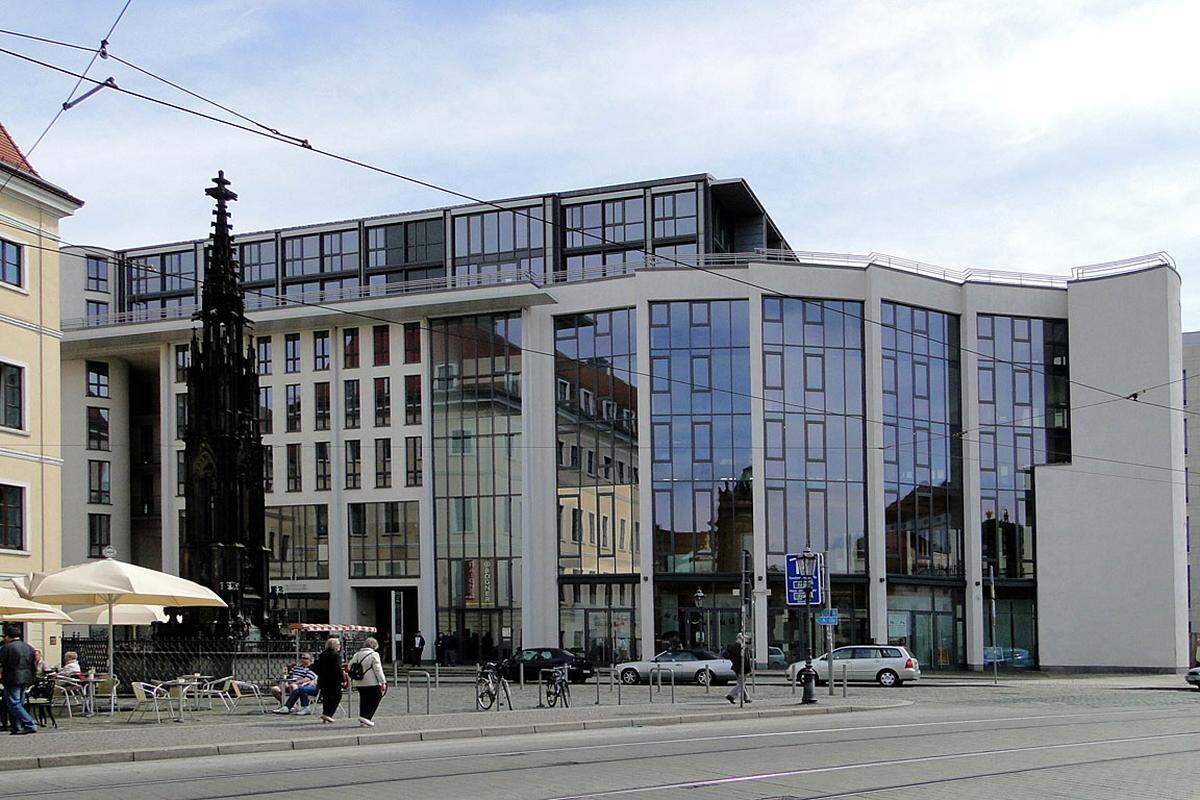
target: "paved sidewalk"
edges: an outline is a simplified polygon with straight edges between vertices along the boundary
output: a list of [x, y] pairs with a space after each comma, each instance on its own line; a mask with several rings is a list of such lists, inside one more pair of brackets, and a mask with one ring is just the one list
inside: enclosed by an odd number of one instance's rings
[[[133, 723], [126, 723], [127, 716], [62, 719], [58, 731], [47, 727], [35, 736], [6, 737], [0, 770], [210, 755], [377, 744], [439, 739], [530, 734], [540, 732], [715, 721], [724, 719], [845, 712], [910, 705], [910, 701], [818, 696], [817, 706], [803, 706], [783, 687], [759, 687], [757, 701], [740, 709], [727, 703], [719, 686], [708, 695], [699, 687], [676, 687], [676, 703], [670, 703], [670, 687], [655, 692], [652, 705], [647, 687], [623, 687], [621, 706], [604, 686], [601, 691], [602, 705], [597, 706], [594, 685], [574, 686], [571, 708], [537, 709], [537, 687], [513, 688], [515, 711], [462, 711], [474, 701], [471, 687], [445, 686], [433, 691], [433, 714], [406, 714], [404, 687], [393, 687], [375, 719], [375, 728], [360, 728], [356, 716], [346, 719], [344, 705], [335, 725], [321, 724], [318, 710], [308, 717], [264, 715], [246, 703], [229, 715], [220, 710], [191, 713], [184, 723], [156, 723], [153, 712]], [[424, 690], [419, 701], [414, 690], [413, 710], [424, 710]]]

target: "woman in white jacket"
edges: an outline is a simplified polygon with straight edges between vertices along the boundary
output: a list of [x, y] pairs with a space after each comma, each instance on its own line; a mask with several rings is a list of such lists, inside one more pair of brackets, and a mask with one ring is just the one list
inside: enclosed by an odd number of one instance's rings
[[360, 697], [360, 727], [374, 727], [373, 717], [387, 689], [387, 680], [378, 651], [379, 643], [375, 638], [368, 638], [361, 649], [356, 652], [349, 661], [348, 670]]

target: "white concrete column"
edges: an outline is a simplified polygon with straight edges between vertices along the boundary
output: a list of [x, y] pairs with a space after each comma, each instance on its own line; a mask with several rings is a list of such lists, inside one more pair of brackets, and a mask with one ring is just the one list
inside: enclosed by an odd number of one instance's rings
[[[160, 438], [159, 444], [160, 522], [162, 548], [161, 558], [163, 571], [175, 575], [179, 574], [179, 551], [180, 535], [174, 488], [171, 482], [174, 454], [175, 426], [175, 404], [173, 382], [173, 344], [160, 344], [159, 355]], [[130, 558], [128, 553], [122, 556], [123, 560]]]
[[971, 669], [983, 670], [984, 626], [988, 624], [982, 569], [982, 544], [979, 458], [978, 435], [979, 431], [977, 310], [971, 295], [967, 293], [964, 299], [964, 309], [960, 319], [962, 410], [962, 465], [964, 536], [963, 554], [965, 586], [964, 611], [966, 660]]
[[[432, 434], [433, 402], [431, 352], [431, 338], [429, 332], [429, 318], [422, 318], [420, 322], [421, 330], [421, 366], [422, 407], [421, 436], [423, 473], [421, 484], [421, 511], [419, 520], [420, 542], [420, 569], [418, 599], [418, 615], [422, 630], [427, 631], [426, 638], [433, 642], [439, 629], [437, 621], [437, 582], [435, 552], [435, 510], [433, 469], [423, 468], [432, 464], [433, 447]], [[404, 389], [402, 381], [393, 392], [393, 398], [399, 397], [399, 413], [404, 414]], [[405, 447], [405, 470], [409, 467]]]
[[641, 575], [638, 614], [638, 625], [641, 643], [641, 657], [646, 658], [655, 654], [654, 573], [654, 558], [652, 468], [651, 388], [650, 337], [650, 310], [648, 302], [640, 301], [636, 308], [636, 351], [638, 398], [638, 441], [639, 489], [640, 558], [639, 567]]
[[[340, 359], [332, 357], [332, 367], [328, 375], [330, 383], [330, 435], [331, 483], [328, 515], [329, 529], [327, 538], [329, 579], [330, 623], [359, 624], [358, 609], [354, 593], [349, 583], [348, 516], [344, 491], [345, 473], [344, 392]], [[305, 472], [313, 483], [311, 491], [315, 489], [316, 463], [314, 440], [316, 436], [315, 432], [302, 443], [301, 459]], [[302, 397], [311, 386], [311, 397], [302, 400], [302, 410], [310, 401], [315, 411], [315, 386], [311, 383], [301, 384]], [[308, 330], [301, 338], [303, 351], [312, 344], [312, 334]], [[331, 349], [336, 345], [341, 331], [335, 327], [330, 330]], [[365, 391], [361, 381], [370, 380], [367, 372], [360, 379], [360, 404]], [[311, 364], [312, 354], [305, 352], [304, 356], [306, 364]], [[368, 452], [360, 438], [360, 455]], [[313, 414], [309, 413], [304, 416], [311, 421]], [[322, 377], [322, 373], [312, 373], [316, 378]], [[360, 473], [369, 474], [360, 465]]]
[[[522, 643], [531, 646], [558, 645], [559, 638], [557, 562], [556, 411], [553, 391], [555, 360], [544, 355], [523, 358], [521, 379], [522, 401], [522, 536], [523, 584], [521, 588], [522, 622]], [[553, 319], [550, 313], [539, 313], [538, 308], [526, 308], [522, 313], [522, 346], [531, 350], [554, 352]]]
[[765, 483], [765, 443], [763, 385], [762, 297], [752, 291], [749, 301], [750, 384], [752, 425], [753, 515], [753, 552], [754, 587], [752, 629], [755, 663], [766, 664], [768, 657], [768, 603], [766, 574], [767, 570], [767, 521]]
[[[867, 453], [867, 534], [869, 589], [868, 594], [871, 635], [873, 642], [882, 644], [888, 642], [887, 608], [885, 503], [884, 480], [884, 445], [881, 332], [880, 325], [864, 321], [863, 328], [864, 356], [864, 381], [866, 405], [865, 438]], [[864, 320], [881, 320], [881, 300], [875, 281], [869, 281], [863, 309]]]

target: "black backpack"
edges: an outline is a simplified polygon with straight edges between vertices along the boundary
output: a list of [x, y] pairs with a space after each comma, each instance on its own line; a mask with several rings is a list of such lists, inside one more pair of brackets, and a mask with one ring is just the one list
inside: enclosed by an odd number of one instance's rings
[[352, 659], [349, 665], [348, 670], [349, 677], [353, 680], [364, 680], [366, 672], [364, 665], [365, 658], [363, 659]]

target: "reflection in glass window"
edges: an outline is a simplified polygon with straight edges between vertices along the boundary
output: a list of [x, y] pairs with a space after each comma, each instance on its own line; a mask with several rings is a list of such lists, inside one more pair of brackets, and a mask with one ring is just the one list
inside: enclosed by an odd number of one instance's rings
[[354, 503], [348, 504], [349, 578], [400, 577], [419, 577], [420, 541], [419, 501], [397, 502]]
[[653, 234], [655, 239], [667, 239], [686, 236], [695, 236], [697, 232], [697, 202], [695, 189], [687, 191], [667, 194], [656, 194], [653, 198]]
[[268, 506], [264, 509], [266, 536], [271, 551], [270, 564], [270, 577], [275, 580], [314, 579], [328, 578], [328, 512], [326, 504], [317, 505]]
[[507, 211], [493, 211], [455, 216], [453, 229], [454, 277], [463, 283], [492, 282], [501, 278], [517, 278], [523, 274], [531, 274], [538, 278], [544, 273], [544, 213], [541, 205]]

